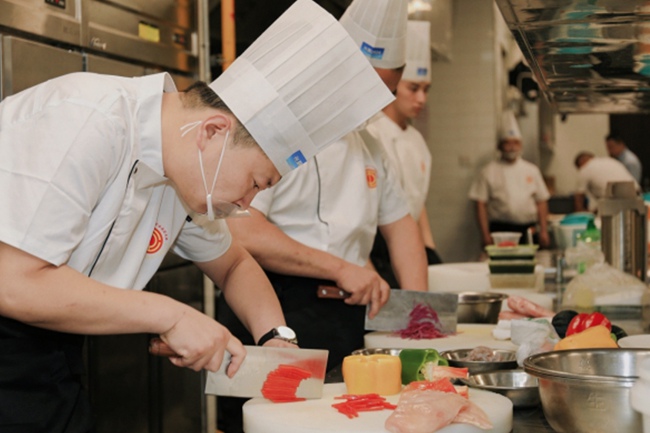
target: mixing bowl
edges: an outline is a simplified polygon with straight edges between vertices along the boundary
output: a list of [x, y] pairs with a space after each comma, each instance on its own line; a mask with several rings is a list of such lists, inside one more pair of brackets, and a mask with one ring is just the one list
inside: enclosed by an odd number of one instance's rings
[[538, 379], [519, 369], [503, 370], [474, 374], [467, 379], [460, 379], [463, 383], [471, 387], [482, 389], [498, 393], [504, 395], [512, 401], [514, 407], [533, 407], [539, 405], [540, 401], [538, 387]]
[[466, 360], [467, 356], [474, 349], [457, 349], [442, 352], [440, 355], [448, 361], [450, 366], [457, 367], [463, 367], [468, 368], [469, 373], [472, 374], [498, 370], [512, 369], [517, 368], [516, 353], [515, 351], [500, 349], [491, 349], [491, 354], [490, 358], [496, 360], [488, 361], [474, 361]]
[[498, 316], [502, 306], [502, 301], [509, 296], [500, 293], [484, 292], [464, 292], [459, 294], [458, 300], [457, 319], [457, 323], [479, 323], [496, 324], [498, 321]]
[[630, 391], [637, 377], [637, 366], [641, 360], [650, 358], [650, 349], [578, 349], [541, 353], [527, 358], [523, 364], [526, 372], [538, 378], [541, 404], [547, 421], [556, 432], [565, 433], [643, 432], [641, 415], [630, 406]]
[[402, 349], [388, 348], [365, 348], [356, 350], [351, 353], [353, 355], [370, 355], [381, 354], [388, 355], [399, 356]]

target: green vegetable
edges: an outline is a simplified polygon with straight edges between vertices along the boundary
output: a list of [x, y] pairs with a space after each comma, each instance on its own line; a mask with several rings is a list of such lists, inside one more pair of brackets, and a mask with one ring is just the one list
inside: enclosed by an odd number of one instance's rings
[[434, 349], [402, 349], [399, 355], [402, 365], [402, 384], [406, 385], [414, 381], [420, 381], [425, 379], [422, 372], [426, 364], [432, 363], [435, 365], [449, 366], [448, 361], [440, 356], [439, 352]]
[[616, 336], [616, 340], [614, 341], [617, 341], [624, 337], [629, 336], [628, 335], [625, 330], [616, 325], [612, 325], [611, 332]]

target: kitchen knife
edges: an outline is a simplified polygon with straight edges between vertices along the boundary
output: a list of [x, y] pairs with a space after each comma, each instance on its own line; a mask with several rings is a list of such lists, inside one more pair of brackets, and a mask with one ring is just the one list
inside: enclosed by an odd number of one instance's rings
[[[310, 376], [299, 381], [295, 394], [297, 398], [316, 399], [322, 397], [323, 386], [328, 356], [328, 350], [249, 346], [245, 345], [247, 354], [237, 373], [230, 379], [226, 374], [226, 369], [230, 362], [231, 355], [226, 352], [218, 372], [207, 372], [205, 393], [223, 396], [244, 397], [248, 398], [263, 397], [262, 389], [270, 373], [274, 372], [277, 374], [292, 368], [296, 368]], [[154, 354], [162, 356], [177, 356], [164, 342], [156, 342], [150, 350]]]
[[428, 306], [435, 310], [442, 326], [443, 333], [455, 333], [457, 324], [458, 295], [454, 293], [434, 292], [425, 292], [396, 289], [391, 289], [389, 300], [380, 310], [376, 316], [372, 319], [368, 318], [369, 304], [366, 309], [365, 330], [384, 331], [397, 331], [407, 328], [410, 319], [409, 315], [416, 305], [421, 304]]

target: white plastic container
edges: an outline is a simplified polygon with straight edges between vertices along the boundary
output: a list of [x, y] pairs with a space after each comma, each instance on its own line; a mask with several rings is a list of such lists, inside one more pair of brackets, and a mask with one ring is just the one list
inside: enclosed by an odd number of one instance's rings
[[631, 390], [630, 397], [631, 405], [636, 411], [640, 412], [643, 418], [643, 433], [650, 433], [650, 406], [648, 403], [650, 400], [650, 359], [645, 359], [639, 363], [637, 372], [639, 376]]

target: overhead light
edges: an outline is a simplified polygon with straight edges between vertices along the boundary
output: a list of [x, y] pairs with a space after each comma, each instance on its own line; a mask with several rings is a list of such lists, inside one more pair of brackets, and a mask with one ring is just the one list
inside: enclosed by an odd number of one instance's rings
[[408, 15], [414, 14], [420, 12], [431, 12], [433, 7], [432, 3], [436, 0], [409, 0], [408, 9]]

